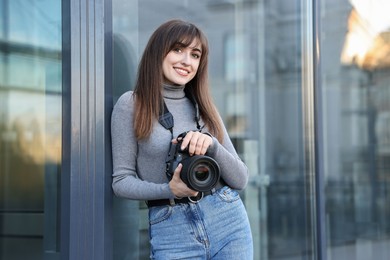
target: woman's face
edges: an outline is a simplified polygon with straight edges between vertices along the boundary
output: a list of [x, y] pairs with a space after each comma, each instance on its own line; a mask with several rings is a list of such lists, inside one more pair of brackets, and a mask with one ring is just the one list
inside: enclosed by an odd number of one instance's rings
[[194, 78], [197, 72], [202, 54], [201, 45], [196, 39], [187, 47], [184, 47], [179, 44], [172, 49], [166, 56], [163, 61], [163, 65], [164, 83], [172, 85], [184, 85]]

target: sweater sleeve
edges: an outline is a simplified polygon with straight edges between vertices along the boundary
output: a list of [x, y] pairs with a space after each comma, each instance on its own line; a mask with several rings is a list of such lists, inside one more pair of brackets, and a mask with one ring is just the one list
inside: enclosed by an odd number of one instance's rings
[[229, 136], [225, 126], [224, 127], [224, 136], [222, 144], [218, 142], [218, 138], [212, 137], [213, 143], [208, 149], [207, 154], [216, 160], [220, 166], [221, 176], [223, 179], [231, 188], [239, 190], [243, 190], [246, 186], [248, 182], [249, 174], [248, 169], [245, 163], [241, 160], [236, 151]]
[[112, 151], [113, 161], [113, 178], [112, 187], [116, 196], [130, 199], [143, 200], [170, 198], [174, 197], [167, 183], [158, 184], [142, 180], [138, 177], [137, 170], [137, 159], [138, 145], [133, 128], [134, 100], [131, 92], [127, 92], [121, 96], [115, 105], [112, 113], [111, 122]]

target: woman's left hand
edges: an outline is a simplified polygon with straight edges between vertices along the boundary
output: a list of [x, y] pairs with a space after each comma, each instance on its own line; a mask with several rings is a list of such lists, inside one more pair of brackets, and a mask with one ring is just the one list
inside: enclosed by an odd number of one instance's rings
[[[188, 131], [184, 138], [183, 139], [181, 145], [181, 149], [184, 150], [187, 146], [188, 150], [188, 154], [192, 156], [193, 155], [204, 155], [207, 151], [207, 149], [211, 146], [213, 141], [211, 137], [211, 136], [208, 135], [197, 131]], [[177, 139], [173, 139], [173, 143], [177, 143]]]

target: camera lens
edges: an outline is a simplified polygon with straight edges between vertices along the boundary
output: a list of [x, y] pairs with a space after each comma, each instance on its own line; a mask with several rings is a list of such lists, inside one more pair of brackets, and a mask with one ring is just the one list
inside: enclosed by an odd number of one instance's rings
[[210, 168], [206, 165], [202, 164], [198, 164], [194, 169], [194, 173], [195, 177], [199, 182], [203, 182], [207, 180], [210, 176], [209, 174], [210, 170]]
[[187, 158], [182, 161], [183, 167], [181, 173], [181, 178], [190, 188], [194, 190], [203, 192], [212, 190], [215, 186], [220, 178], [219, 167], [216, 161], [210, 157], [206, 156], [193, 156]]

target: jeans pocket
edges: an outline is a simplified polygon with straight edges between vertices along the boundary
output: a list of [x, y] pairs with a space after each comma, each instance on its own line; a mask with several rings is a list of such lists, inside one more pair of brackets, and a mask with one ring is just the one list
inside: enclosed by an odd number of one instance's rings
[[152, 225], [159, 223], [166, 220], [167, 219], [171, 216], [172, 212], [172, 207], [170, 206], [160, 206], [156, 207], [153, 207], [149, 209], [149, 224]]
[[222, 199], [222, 201], [228, 202], [232, 202], [236, 201], [240, 199], [239, 193], [235, 190], [230, 188], [231, 187], [226, 186], [217, 191], [217, 195]]

